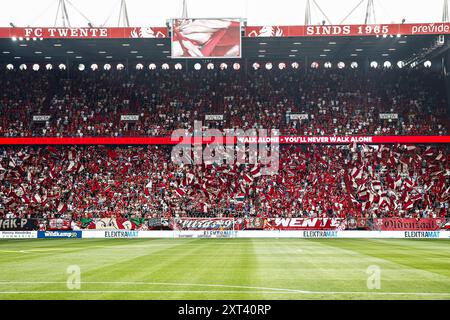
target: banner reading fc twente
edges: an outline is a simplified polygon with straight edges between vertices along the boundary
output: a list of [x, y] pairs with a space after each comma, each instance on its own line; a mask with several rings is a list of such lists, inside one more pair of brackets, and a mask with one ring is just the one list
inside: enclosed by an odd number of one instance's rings
[[265, 220], [264, 229], [267, 230], [332, 230], [345, 228], [345, 219], [337, 218], [269, 218]]
[[176, 218], [171, 221], [173, 230], [243, 230], [243, 219], [225, 218]]
[[447, 220], [439, 218], [423, 218], [419, 219], [409, 218], [379, 218], [374, 220], [373, 228], [378, 230], [385, 231], [395, 231], [400, 230], [404, 231], [417, 230], [421, 231], [422, 230], [438, 230], [445, 227], [444, 226]]
[[110, 28], [96, 27], [92, 28], [88, 27], [29, 27], [25, 28], [0, 28], [0, 38], [33, 39], [56, 39], [60, 38], [71, 39], [100, 39], [123, 38], [167, 38], [168, 36], [167, 27], [137, 27], [115, 28]]

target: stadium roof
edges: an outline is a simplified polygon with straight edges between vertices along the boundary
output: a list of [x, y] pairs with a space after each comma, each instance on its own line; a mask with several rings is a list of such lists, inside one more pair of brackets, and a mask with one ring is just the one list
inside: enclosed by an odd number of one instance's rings
[[[278, 38], [274, 37], [262, 38], [243, 38], [242, 49], [242, 57], [257, 60], [280, 60], [284, 59], [302, 61], [306, 60], [331, 61], [363, 61], [368, 60], [383, 61], [387, 60], [396, 61], [406, 59], [425, 50], [436, 41], [437, 35], [416, 35], [415, 36], [387, 37], [386, 38], [373, 36], [359, 37], [294, 37]], [[23, 41], [11, 41], [11, 39], [0, 39], [0, 62], [5, 63], [74, 62], [103, 62], [110, 61], [114, 62], [139, 61], [147, 62], [152, 60], [157, 61], [170, 59], [170, 39], [166, 38], [146, 39], [50, 39]]]
[[[226, 17], [236, 17], [246, 19], [249, 25], [299, 25], [305, 22], [306, 0], [221, 0], [187, 0], [188, 17], [209, 17], [213, 18]], [[399, 23], [404, 19], [409, 23], [437, 22], [442, 21], [444, 0], [413, 1], [409, 0], [373, 0], [376, 23]], [[0, 13], [0, 27], [9, 26], [11, 22], [18, 26], [62, 26], [61, 18], [55, 19], [58, 8], [58, 0], [43, 0], [39, 1], [19, 0], [13, 1], [3, 1]], [[70, 18], [71, 26], [87, 26], [89, 20], [95, 26], [117, 27], [120, 9], [120, 0], [69, 0], [67, 4], [67, 11]], [[367, 6], [367, 0], [348, 0], [344, 1], [328, 0], [310, 0], [311, 24], [321, 23], [323, 19], [331, 21], [326, 24], [357, 24], [364, 23]], [[183, 0], [170, 0], [158, 1], [126, 0], [130, 25], [142, 27], [147, 26], [164, 26], [167, 18], [182, 17], [183, 7]]]

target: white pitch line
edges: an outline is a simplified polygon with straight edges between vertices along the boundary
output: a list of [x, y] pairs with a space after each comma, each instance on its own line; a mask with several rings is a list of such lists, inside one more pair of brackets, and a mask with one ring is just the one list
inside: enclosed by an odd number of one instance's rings
[[[0, 294], [17, 293], [69, 293], [73, 292], [82, 293], [185, 293], [183, 292], [192, 293], [245, 293], [290, 294], [294, 293], [299, 294], [327, 294], [331, 295], [340, 294], [363, 294], [386, 295], [406, 295], [429, 296], [450, 296], [450, 293], [440, 292], [435, 293], [431, 292], [395, 292], [363, 291], [359, 292], [351, 291], [347, 292], [343, 291], [309, 291], [292, 289], [245, 286], [224, 285], [216, 284], [200, 284], [178, 283], [141, 282], [80, 282], [80, 285], [85, 284], [123, 284], [146, 285], [161, 285], [184, 286], [216, 287], [246, 289], [271, 290], [271, 291], [238, 291], [202, 290], [200, 291], [184, 290], [120, 290], [102, 291], [96, 290], [82, 291], [78, 290], [48, 291], [1, 291]], [[44, 281], [40, 282], [6, 281], [0, 281], [0, 285], [3, 284], [65, 284], [68, 282], [54, 282]]]
[[172, 293], [193, 293], [216, 294], [239, 294], [243, 293], [248, 294], [292, 294], [292, 292], [278, 292], [270, 291], [266, 292], [262, 291], [236, 291], [206, 290], [198, 290], [194, 291], [190, 290], [127, 290], [123, 291], [119, 290], [90, 290], [86, 291], [74, 290], [62, 290], [58, 291], [0, 291], [0, 294], [47, 294], [68, 293], [97, 294], [118, 293], [122, 294], [123, 293], [135, 294], [136, 293], [155, 294]]
[[76, 290], [53, 290], [51, 291], [48, 290], [44, 291], [0, 291], [0, 294], [70, 294], [74, 293], [89, 294], [106, 294], [110, 293], [131, 294], [141, 293], [142, 294], [153, 294], [176, 293], [193, 293], [216, 294], [307, 294], [311, 295], [318, 294], [327, 294], [331, 295], [342, 294], [364, 294], [387, 295], [404, 295], [427, 296], [450, 296], [450, 293], [416, 293], [386, 292], [317, 292], [311, 291], [307, 292], [273, 291], [233, 291], [211, 290], [199, 290], [195, 291], [189, 290], [121, 290], [90, 290], [86, 291]]
[[[259, 287], [251, 286], [223, 285], [219, 284], [203, 284], [181, 283], [176, 283], [154, 282], [97, 282], [80, 282], [80, 285], [85, 284], [100, 284], [115, 285], [113, 284], [122, 285], [151, 285], [174, 286], [186, 286], [209, 287], [231, 288], [244, 289], [268, 290], [277, 291], [286, 291], [298, 293], [305, 293], [309, 292], [300, 290], [283, 288]], [[5, 284], [26, 284], [30, 285], [37, 284], [65, 284], [68, 282], [56, 282], [44, 281], [40, 282], [10, 281], [0, 281], [0, 285]]]

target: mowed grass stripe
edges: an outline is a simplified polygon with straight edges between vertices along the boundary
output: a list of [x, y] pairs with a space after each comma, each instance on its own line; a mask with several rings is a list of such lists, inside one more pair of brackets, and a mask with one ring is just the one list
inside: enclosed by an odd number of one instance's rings
[[[324, 238], [317, 241], [323, 245], [335, 248], [341, 250], [347, 250], [359, 253], [365, 263], [371, 262], [376, 266], [380, 267], [381, 275], [381, 290], [392, 292], [398, 291], [403, 292], [449, 292], [450, 288], [450, 279], [448, 276], [448, 261], [450, 256], [433, 259], [432, 264], [428, 263], [424, 263], [428, 256], [433, 255], [436, 249], [436, 245], [428, 250], [420, 249], [416, 251], [416, 247], [417, 240], [404, 240], [392, 239], [392, 242], [384, 243], [386, 242], [379, 243], [377, 238], [368, 241], [364, 239], [352, 239], [351, 243], [336, 239], [332, 241], [324, 241]], [[439, 243], [439, 247], [448, 245], [447, 241], [435, 240], [434, 243]], [[399, 241], [406, 243], [401, 246], [395, 246]], [[443, 265], [447, 267], [441, 270]], [[444, 271], [444, 273], [434, 271]]]

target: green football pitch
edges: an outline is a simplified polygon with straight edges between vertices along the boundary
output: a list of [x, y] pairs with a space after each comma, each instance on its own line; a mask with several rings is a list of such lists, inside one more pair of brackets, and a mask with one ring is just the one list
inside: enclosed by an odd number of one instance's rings
[[445, 240], [343, 239], [81, 239], [46, 240], [0, 240], [0, 299], [270, 299], [450, 299], [450, 242]]

